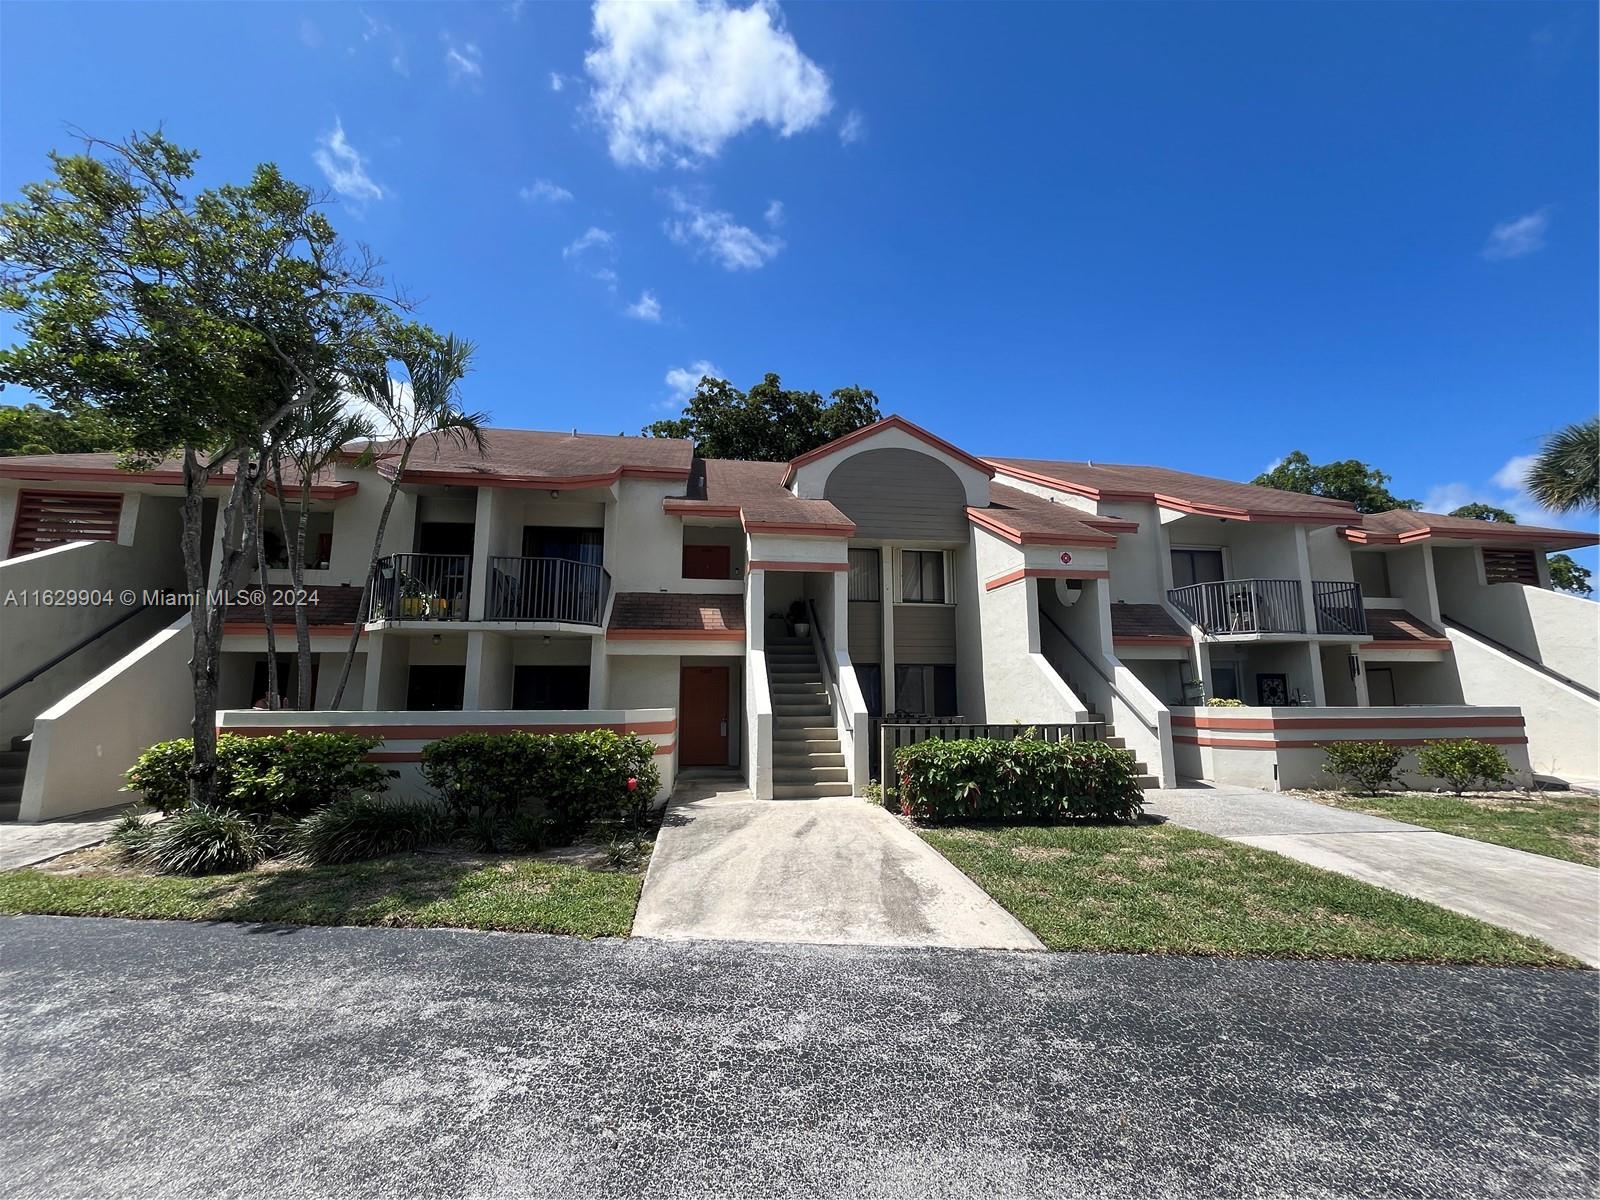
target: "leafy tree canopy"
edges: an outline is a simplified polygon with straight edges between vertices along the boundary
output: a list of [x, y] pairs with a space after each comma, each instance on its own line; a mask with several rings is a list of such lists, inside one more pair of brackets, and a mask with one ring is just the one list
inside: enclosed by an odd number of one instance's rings
[[1477, 502], [1473, 502], [1454, 509], [1447, 516], [1508, 524], [1516, 524], [1517, 520], [1514, 514], [1503, 508]]
[[90, 408], [69, 414], [30, 402], [20, 406], [0, 405], [0, 456], [105, 452], [123, 450], [123, 440], [101, 413]]
[[826, 402], [818, 392], [784, 389], [777, 373], [769, 373], [746, 393], [725, 380], [703, 376], [682, 417], [654, 422], [642, 431], [649, 436], [693, 439], [701, 455], [711, 458], [786, 461], [880, 419], [877, 398], [871, 390], [854, 387], [835, 389]]
[[1301, 450], [1293, 450], [1270, 470], [1257, 476], [1250, 482], [1255, 485], [1350, 502], [1362, 513], [1375, 513], [1398, 509], [1416, 510], [1421, 506], [1417, 500], [1397, 498], [1387, 488], [1391, 476], [1358, 460], [1352, 459], [1316, 465]]
[[1564, 553], [1558, 553], [1549, 556], [1548, 560], [1552, 587], [1557, 590], [1585, 596], [1591, 595], [1593, 590], [1590, 584], [1591, 572]]

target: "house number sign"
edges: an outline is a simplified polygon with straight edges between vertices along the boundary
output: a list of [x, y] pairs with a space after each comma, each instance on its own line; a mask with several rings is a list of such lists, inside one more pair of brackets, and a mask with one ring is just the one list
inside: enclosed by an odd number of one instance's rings
[[1063, 551], [1059, 554], [1060, 562], [1064, 565], [1072, 563], [1072, 556], [1070, 552]]

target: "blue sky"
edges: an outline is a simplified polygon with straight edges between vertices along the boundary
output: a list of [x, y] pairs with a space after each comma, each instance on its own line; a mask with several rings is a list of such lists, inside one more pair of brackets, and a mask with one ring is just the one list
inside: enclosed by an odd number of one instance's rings
[[770, 369], [803, 387], [872, 386], [884, 405], [977, 452], [1157, 463], [1246, 479], [1295, 446], [1319, 460], [1357, 455], [1395, 474], [1397, 492], [1452, 505], [1474, 498], [1519, 505], [1514, 463], [1546, 432], [1596, 410], [1596, 11], [1590, 4], [768, 5], [688, 4], [5, 5], [0, 43], [0, 191], [11, 197], [75, 125], [106, 136], [155, 125], [203, 152], [206, 182], [242, 177], [260, 159], [332, 192], [331, 216], [345, 235], [371, 243], [433, 324], [473, 338], [480, 348], [467, 399], [503, 425], [629, 433], [675, 407], [674, 393], [706, 363], [744, 387]]

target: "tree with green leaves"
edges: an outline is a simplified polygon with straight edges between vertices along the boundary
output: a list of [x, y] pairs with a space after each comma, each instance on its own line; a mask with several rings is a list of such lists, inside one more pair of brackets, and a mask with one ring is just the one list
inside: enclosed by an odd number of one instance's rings
[[1600, 510], [1600, 415], [1568, 426], [1547, 438], [1526, 477], [1526, 486], [1533, 497], [1543, 508], [1560, 513], [1587, 510], [1592, 512]]
[[119, 436], [102, 414], [90, 408], [68, 413], [30, 402], [17, 406], [0, 404], [0, 457], [30, 455], [107, 452], [124, 450]]
[[1314, 465], [1303, 451], [1293, 450], [1270, 469], [1250, 481], [1253, 485], [1350, 502], [1362, 513], [1377, 513], [1396, 509], [1417, 510], [1421, 504], [1415, 500], [1398, 498], [1387, 489], [1391, 476], [1361, 461], [1352, 459]]
[[225, 596], [254, 556], [253, 529], [264, 447], [284, 419], [367, 358], [382, 283], [370, 254], [348, 252], [318, 208], [316, 196], [263, 163], [246, 183], [190, 192], [198, 152], [178, 147], [158, 131], [115, 142], [85, 136], [81, 154], [50, 154], [51, 176], [23, 187], [20, 200], [0, 205], [0, 301], [17, 319], [22, 343], [0, 351], [0, 382], [23, 385], [65, 413], [96, 412], [110, 424], [133, 463], [179, 458], [183, 483], [181, 547], [192, 615], [193, 753], [189, 794], [196, 805], [216, 799], [216, 698], [223, 605], [211, 599], [202, 540], [204, 499], [214, 484], [226, 481], [215, 585]]
[[1514, 514], [1503, 508], [1479, 502], [1473, 502], [1458, 507], [1450, 511], [1449, 516], [1504, 524], [1516, 524], [1517, 520]]
[[[364, 462], [389, 461], [392, 466], [386, 498], [374, 536], [358, 612], [366, 615], [386, 529], [403, 477], [420, 442], [451, 441], [484, 452], [487, 414], [463, 409], [460, 399], [460, 384], [470, 369], [474, 345], [452, 334], [441, 336], [420, 324], [385, 321], [379, 338], [384, 354], [351, 377], [352, 393], [366, 408], [381, 440], [370, 447]], [[331, 705], [339, 707], [359, 644], [359, 619], [350, 637]]]
[[1579, 564], [1566, 553], [1558, 553], [1548, 556], [1551, 585], [1553, 589], [1582, 596], [1590, 596], [1594, 590], [1590, 584], [1591, 572]]
[[786, 461], [880, 419], [876, 395], [870, 390], [854, 387], [835, 389], [826, 402], [818, 392], [784, 389], [778, 374], [769, 373], [746, 393], [722, 379], [703, 376], [681, 417], [658, 421], [642, 430], [648, 436], [692, 439], [701, 455], [707, 458]]

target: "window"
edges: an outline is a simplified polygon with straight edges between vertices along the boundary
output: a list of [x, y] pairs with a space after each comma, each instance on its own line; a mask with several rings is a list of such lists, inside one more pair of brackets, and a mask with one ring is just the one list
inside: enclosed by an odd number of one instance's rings
[[521, 710], [580, 710], [589, 708], [589, 665], [520, 665], [515, 667], [514, 674], [512, 707]]
[[410, 667], [408, 678], [407, 711], [459, 711], [463, 705], [465, 667], [449, 665], [421, 665]]
[[869, 718], [875, 719], [882, 716], [883, 706], [882, 667], [877, 663], [853, 663], [858, 684], [862, 693]]
[[896, 694], [896, 711], [941, 717], [958, 715], [956, 700], [956, 670], [953, 664], [897, 664], [895, 668]]
[[1529, 550], [1485, 550], [1483, 554], [1487, 583], [1492, 584], [1511, 582], [1538, 586], [1538, 571], [1534, 552]]
[[1171, 553], [1173, 586], [1179, 588], [1199, 583], [1216, 582], [1224, 579], [1223, 555], [1219, 549], [1173, 549]]
[[944, 553], [940, 551], [902, 550], [901, 555], [902, 579], [902, 600], [906, 603], [945, 603], [945, 590]]
[[879, 602], [881, 595], [881, 561], [880, 552], [876, 547], [848, 549], [848, 561], [849, 565], [847, 595], [850, 602]]
[[1211, 682], [1212, 686], [1211, 697], [1218, 699], [1240, 699], [1238, 670], [1236, 666], [1213, 664]]
[[524, 557], [554, 558], [600, 565], [603, 561], [603, 529], [596, 527], [524, 526], [522, 553]]

